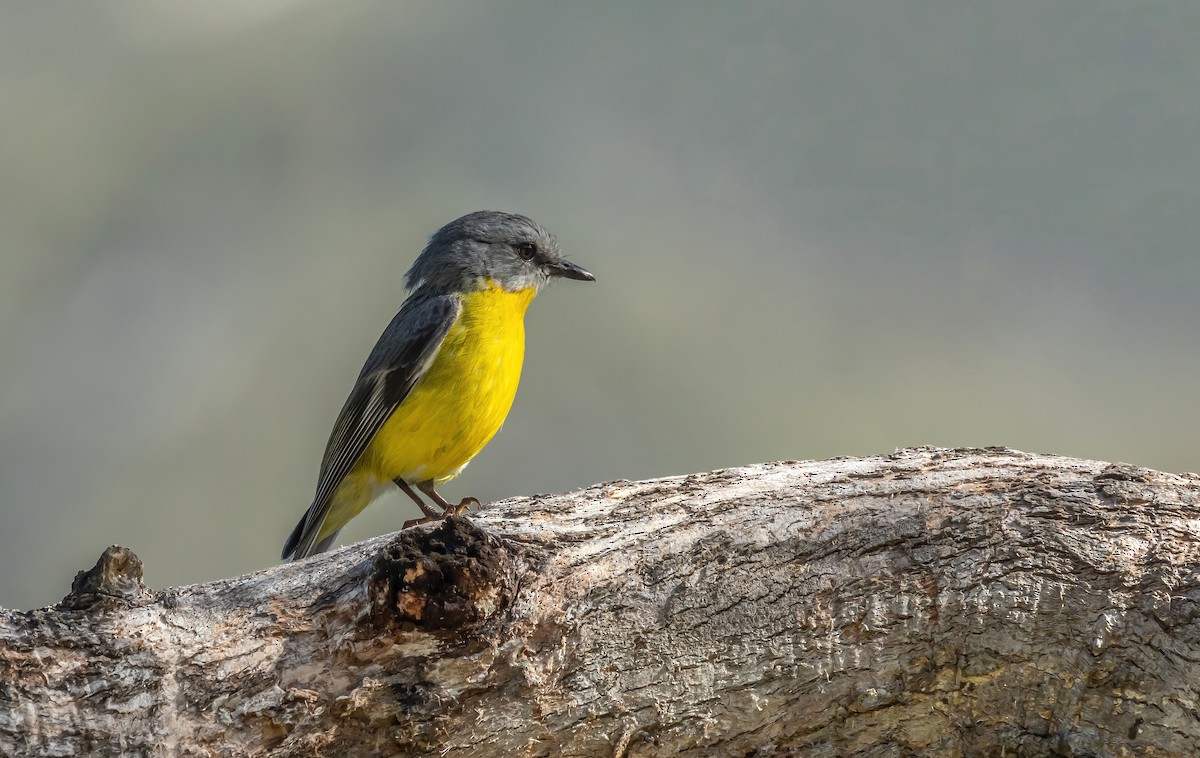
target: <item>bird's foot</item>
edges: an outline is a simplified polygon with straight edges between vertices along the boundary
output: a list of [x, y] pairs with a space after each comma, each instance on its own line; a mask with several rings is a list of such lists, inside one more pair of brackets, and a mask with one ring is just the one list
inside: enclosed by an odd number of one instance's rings
[[412, 519], [404, 522], [401, 529], [407, 529], [416, 526], [447, 518], [451, 516], [459, 516], [469, 512], [474, 507], [476, 511], [480, 511], [483, 507], [481, 503], [477, 498], [471, 497], [467, 497], [456, 505], [448, 505], [439, 516], [434, 516], [427, 515], [420, 518]]
[[481, 503], [477, 498], [471, 497], [466, 497], [458, 505], [447, 508], [443, 514], [443, 518], [447, 517], [452, 514], [457, 516], [470, 511], [473, 505], [476, 511], [481, 511], [483, 507]]

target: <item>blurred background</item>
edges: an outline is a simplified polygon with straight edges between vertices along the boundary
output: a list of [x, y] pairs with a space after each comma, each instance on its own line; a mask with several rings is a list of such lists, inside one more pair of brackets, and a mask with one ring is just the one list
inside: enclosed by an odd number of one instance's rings
[[[524, 381], [504, 431], [444, 494], [492, 499], [770, 460], [887, 453], [904, 445], [999, 445], [1183, 471], [1200, 469], [1197, 326], [1200, 322], [1200, 5], [1191, 0], [970, 3], [890, 0], [807, 2], [317, 2], [313, 0], [219, 0], [0, 4], [0, 606], [27, 608], [55, 602], [111, 542], [135, 549], [154, 588], [222, 577], [269, 566], [310, 499], [327, 433], [367, 353], [403, 298], [401, 276], [432, 230], [480, 207], [524, 212], [556, 232], [569, 256], [598, 275], [596, 284], [563, 283], [530, 308]], [[343, 531], [343, 543], [397, 529], [416, 509], [389, 495]]]

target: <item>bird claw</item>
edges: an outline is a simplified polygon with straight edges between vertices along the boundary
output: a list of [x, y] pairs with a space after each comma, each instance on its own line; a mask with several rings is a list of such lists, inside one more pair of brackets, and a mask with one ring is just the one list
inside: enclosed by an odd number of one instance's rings
[[457, 516], [470, 512], [472, 505], [477, 512], [483, 509], [481, 502], [477, 498], [471, 497], [465, 497], [458, 505], [446, 510], [442, 517], [445, 517], [452, 513]]
[[478, 498], [468, 497], [463, 499], [460, 503], [446, 507], [443, 511], [440, 517], [426, 516], [406, 521], [402, 524], [402, 529], [406, 529], [439, 520], [445, 519], [451, 516], [460, 516], [471, 511], [473, 506], [476, 511], [480, 511], [484, 508]]

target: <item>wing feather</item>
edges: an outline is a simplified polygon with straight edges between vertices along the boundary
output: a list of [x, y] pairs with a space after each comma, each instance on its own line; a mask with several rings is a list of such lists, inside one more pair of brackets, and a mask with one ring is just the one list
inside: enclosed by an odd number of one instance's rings
[[283, 550], [284, 557], [301, 558], [313, 552], [314, 544], [331, 506], [333, 494], [368, 446], [371, 440], [431, 365], [447, 334], [461, 312], [461, 302], [458, 298], [442, 295], [416, 295], [404, 303], [369, 355], [352, 390], [335, 423], [326, 447], [314, 500], [300, 523], [289, 538]]

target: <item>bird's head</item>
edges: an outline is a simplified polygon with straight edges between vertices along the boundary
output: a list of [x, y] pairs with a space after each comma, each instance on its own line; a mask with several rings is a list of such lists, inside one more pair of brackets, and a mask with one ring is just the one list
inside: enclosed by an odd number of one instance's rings
[[411, 290], [424, 289], [439, 293], [468, 292], [488, 288], [493, 283], [510, 292], [542, 288], [553, 278], [567, 278], [593, 282], [593, 274], [563, 259], [555, 236], [526, 216], [493, 211], [479, 211], [464, 216], [444, 226], [432, 235], [427, 245], [405, 276], [405, 286]]

